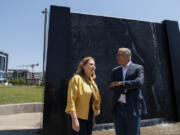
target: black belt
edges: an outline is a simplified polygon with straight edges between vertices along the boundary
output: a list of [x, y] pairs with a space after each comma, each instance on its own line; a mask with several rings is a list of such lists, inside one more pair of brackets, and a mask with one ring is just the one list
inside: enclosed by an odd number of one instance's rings
[[127, 104], [122, 102], [117, 102], [118, 105], [125, 106]]

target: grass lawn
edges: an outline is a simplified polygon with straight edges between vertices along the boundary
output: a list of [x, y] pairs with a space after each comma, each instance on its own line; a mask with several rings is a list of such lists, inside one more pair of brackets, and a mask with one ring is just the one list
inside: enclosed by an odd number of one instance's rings
[[43, 102], [43, 87], [25, 87], [18, 86], [14, 87], [0, 87], [0, 105], [5, 104], [14, 104], [19, 103], [36, 102]]

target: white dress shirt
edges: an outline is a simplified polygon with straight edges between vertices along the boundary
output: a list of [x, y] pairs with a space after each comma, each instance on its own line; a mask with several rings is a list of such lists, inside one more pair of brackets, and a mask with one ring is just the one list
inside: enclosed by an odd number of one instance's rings
[[[123, 75], [123, 82], [124, 82], [126, 78], [125, 79], [128, 67], [131, 63], [131, 61], [129, 61], [129, 62], [125, 67], [121, 66], [122, 67]], [[126, 103], [126, 95], [125, 94], [121, 94], [118, 100], [119, 102]], [[125, 90], [125, 92], [126, 92], [126, 91]]]

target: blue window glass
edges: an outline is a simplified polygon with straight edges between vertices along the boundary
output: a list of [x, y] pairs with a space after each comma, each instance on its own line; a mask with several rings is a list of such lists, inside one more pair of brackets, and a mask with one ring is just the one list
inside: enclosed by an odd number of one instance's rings
[[0, 56], [0, 71], [4, 71], [5, 69], [5, 57]]

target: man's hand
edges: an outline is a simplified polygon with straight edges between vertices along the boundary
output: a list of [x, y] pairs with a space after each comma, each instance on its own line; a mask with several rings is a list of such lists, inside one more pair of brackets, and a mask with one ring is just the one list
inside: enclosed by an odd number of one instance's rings
[[115, 87], [117, 82], [115, 80], [113, 83], [112, 81], [109, 85], [110, 89], [111, 88]]
[[[138, 77], [134, 80], [139, 80], [141, 78]], [[134, 88], [129, 88], [125, 90], [127, 90], [127, 91], [132, 89]]]
[[117, 82], [119, 81], [116, 81], [112, 82], [109, 84], [110, 88], [117, 87], [118, 86], [122, 86], [123, 84], [123, 82], [121, 81]]
[[122, 86], [124, 84], [122, 83], [124, 82], [120, 81], [116, 83], [116, 86]]

